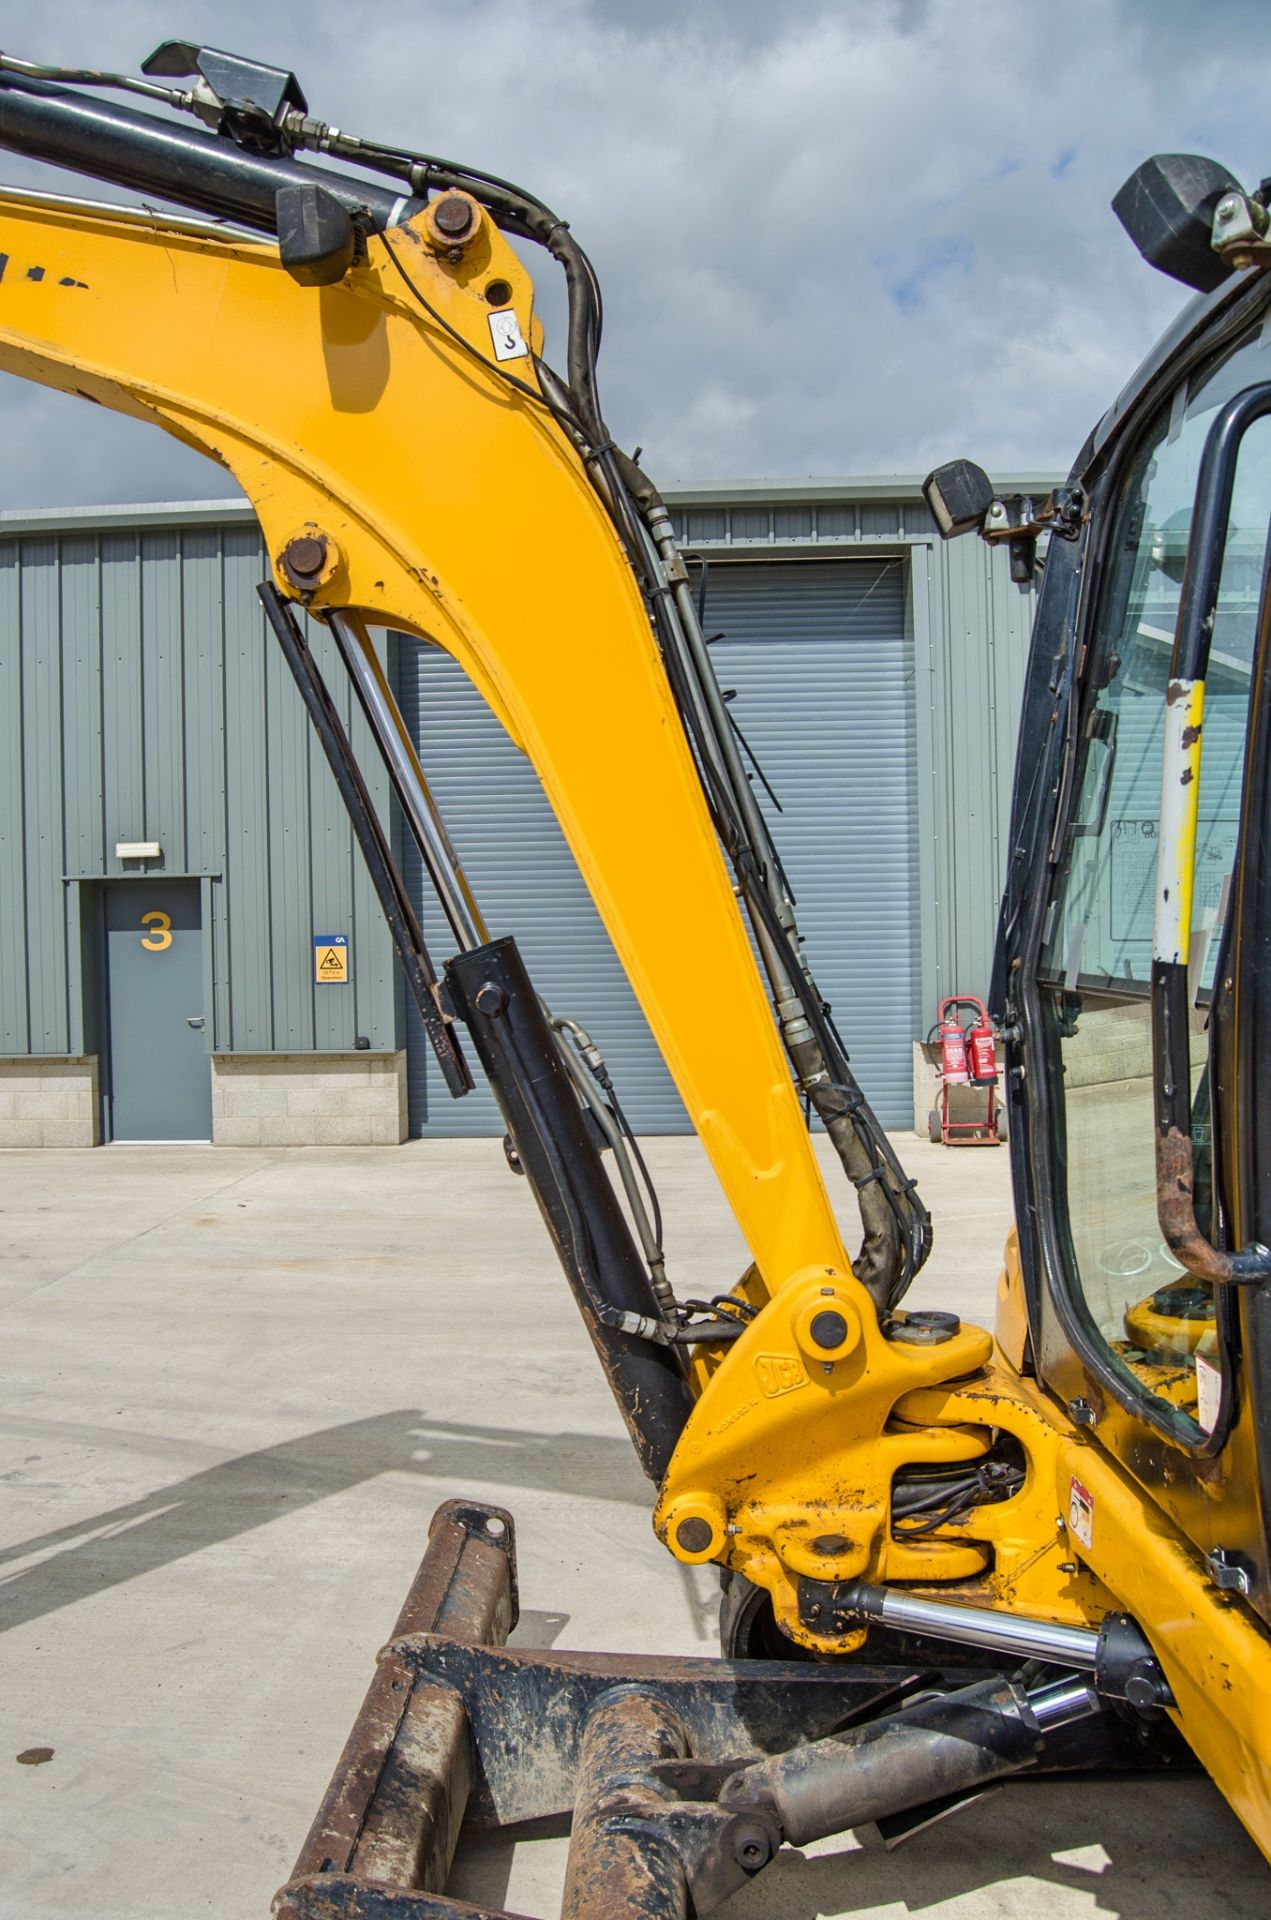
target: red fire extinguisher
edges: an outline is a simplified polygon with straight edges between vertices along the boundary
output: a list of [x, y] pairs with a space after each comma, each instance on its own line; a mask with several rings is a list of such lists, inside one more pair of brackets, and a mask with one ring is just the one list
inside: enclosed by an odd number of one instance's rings
[[[939, 1104], [928, 1115], [928, 1131], [933, 1144], [1000, 1144], [1004, 1138], [1004, 1111], [1000, 1112], [996, 1090], [999, 1079], [994, 1031], [982, 1000], [966, 995], [948, 997], [939, 1002], [936, 1024], [928, 1031], [926, 1043], [930, 1049], [937, 1040], [940, 1083]], [[963, 1095], [956, 1118], [950, 1117], [950, 1089], [966, 1087], [983, 1090], [982, 1100]]]
[[942, 1007], [939, 1031], [941, 1058], [940, 1071], [945, 1086], [968, 1084], [969, 1076], [966, 1035], [957, 1018], [957, 1002], [949, 1001]]
[[966, 1036], [966, 1050], [968, 1054], [970, 1081], [977, 1086], [992, 1086], [998, 1082], [994, 1033], [985, 1011], [981, 1006], [977, 1023], [968, 1029]]

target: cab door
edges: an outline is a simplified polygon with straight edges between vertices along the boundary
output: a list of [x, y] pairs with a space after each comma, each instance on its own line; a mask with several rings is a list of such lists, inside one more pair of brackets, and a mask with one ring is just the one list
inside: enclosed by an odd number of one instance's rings
[[[1032, 1272], [1033, 1364], [1076, 1421], [1121, 1460], [1220, 1571], [1271, 1612], [1267, 1533], [1259, 1487], [1255, 1322], [1258, 1292], [1197, 1281], [1167, 1245], [1158, 1217], [1158, 1104], [1153, 1072], [1153, 927], [1162, 827], [1162, 777], [1172, 655], [1202, 451], [1211, 427], [1229, 400], [1271, 377], [1261, 323], [1200, 364], [1154, 407], [1095, 486], [1079, 618], [1069, 640], [1074, 687], [1064, 718], [1067, 751], [1053, 765], [1055, 807], [1033, 855], [1031, 896], [1020, 913], [1028, 928], [1014, 961], [1021, 1032], [1016, 1181]], [[1240, 1076], [1233, 1039], [1242, 956], [1239, 905], [1242, 871], [1268, 846], [1266, 782], [1251, 787], [1248, 774], [1267, 652], [1259, 631], [1271, 520], [1271, 420], [1257, 421], [1242, 440], [1223, 541], [1221, 581], [1206, 678], [1186, 997], [1194, 1203], [1199, 1230], [1221, 1248], [1246, 1244], [1251, 1219], [1239, 1196]]]

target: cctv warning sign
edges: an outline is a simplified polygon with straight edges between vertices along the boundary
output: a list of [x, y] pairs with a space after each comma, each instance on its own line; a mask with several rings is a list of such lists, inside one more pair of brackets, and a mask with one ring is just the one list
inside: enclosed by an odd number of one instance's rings
[[330, 936], [314, 936], [314, 973], [315, 983], [321, 985], [341, 985], [349, 983], [349, 944], [346, 936], [338, 935]]

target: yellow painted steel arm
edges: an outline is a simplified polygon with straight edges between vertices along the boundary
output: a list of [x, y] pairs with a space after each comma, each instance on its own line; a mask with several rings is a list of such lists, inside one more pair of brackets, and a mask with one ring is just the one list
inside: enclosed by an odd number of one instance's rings
[[[576, 453], [547, 411], [509, 385], [494, 359], [487, 291], [506, 281], [525, 339], [533, 338], [532, 289], [524, 268], [489, 220], [457, 263], [429, 251], [422, 219], [369, 240], [367, 259], [335, 287], [300, 287], [281, 267], [275, 245], [226, 237], [199, 223], [6, 194], [0, 197], [0, 368], [152, 421], [230, 467], [257, 511], [274, 564], [292, 535], [313, 524], [332, 540], [339, 561], [312, 601], [433, 640], [454, 656], [533, 763], [768, 1288], [813, 1265], [848, 1273], [848, 1263], [641, 597], [622, 549]], [[473, 348], [466, 352], [422, 309], [387, 253], [391, 246], [429, 302]], [[520, 357], [507, 370], [534, 386], [533, 359]]]
[[[846, 1257], [682, 727], [632, 571], [576, 452], [546, 409], [509, 385], [494, 358], [490, 313], [514, 310], [525, 339], [536, 338], [529, 276], [488, 220], [458, 261], [430, 251], [422, 223], [392, 228], [337, 287], [302, 288], [281, 268], [277, 248], [191, 222], [0, 193], [0, 368], [155, 423], [228, 466], [257, 510], [281, 590], [296, 595], [278, 557], [307, 527], [325, 534], [334, 563], [311, 602], [437, 642], [457, 660], [535, 767], [773, 1299], [699, 1383], [702, 1390], [660, 1492], [657, 1531], [682, 1561], [721, 1561], [765, 1588], [788, 1636], [822, 1652], [851, 1652], [864, 1632], [824, 1627], [800, 1612], [801, 1585], [866, 1577], [948, 1592], [1056, 1622], [1093, 1622], [1119, 1602], [1143, 1619], [1175, 1692], [1182, 1727], [1262, 1846], [1271, 1848], [1271, 1799], [1261, 1752], [1268, 1688], [1264, 1630], [1226, 1596], [1215, 1594], [1148, 1496], [1010, 1366], [992, 1364], [990, 1337], [971, 1327], [932, 1347], [888, 1340]], [[1028, 1463], [1021, 1492], [978, 1513], [973, 1536], [895, 1529], [891, 1500], [897, 1473], [980, 1462], [1005, 1433]], [[1094, 1535], [1074, 1536], [1064, 1503], [1076, 1475], [1095, 1503]], [[1017, 1364], [1025, 1345], [1020, 1313], [1003, 1315], [1003, 1344]], [[390, 257], [391, 250], [466, 348], [421, 307]], [[828, 1313], [843, 1329], [834, 1346], [815, 1330]], [[508, 363], [520, 381], [536, 384], [529, 356]]]

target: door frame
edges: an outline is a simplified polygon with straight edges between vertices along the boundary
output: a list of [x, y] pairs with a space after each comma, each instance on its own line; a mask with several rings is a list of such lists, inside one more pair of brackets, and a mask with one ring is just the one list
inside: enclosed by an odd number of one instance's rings
[[68, 951], [70, 962], [68, 985], [71, 1053], [96, 1054], [98, 1065], [98, 1093], [101, 1145], [113, 1144], [111, 1105], [112, 1072], [105, 932], [105, 889], [116, 884], [151, 880], [160, 883], [198, 881], [204, 998], [208, 1007], [209, 1059], [219, 1046], [215, 965], [214, 886], [222, 880], [221, 872], [168, 872], [161, 867], [139, 863], [140, 871], [62, 876], [67, 893]]

